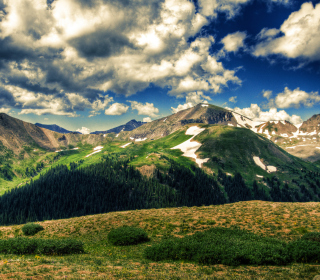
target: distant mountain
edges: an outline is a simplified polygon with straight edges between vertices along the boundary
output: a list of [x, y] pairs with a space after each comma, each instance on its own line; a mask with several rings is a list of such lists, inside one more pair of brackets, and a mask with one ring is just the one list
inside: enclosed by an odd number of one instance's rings
[[70, 131], [65, 129], [55, 124], [49, 125], [37, 123], [35, 123], [36, 126], [48, 129], [49, 130], [65, 134], [68, 133], [72, 132]]
[[65, 134], [47, 129], [12, 117], [4, 113], [0, 113], [0, 145], [2, 145], [13, 152], [14, 154], [18, 154], [28, 146], [33, 148], [40, 147], [49, 150], [55, 150], [61, 146], [74, 145], [82, 141], [92, 145], [99, 144], [107, 139], [101, 135], [83, 135], [76, 132]]
[[144, 124], [146, 124], [146, 122], [137, 121], [134, 119], [132, 120], [131, 120], [125, 124], [105, 131], [97, 131], [90, 133], [93, 134], [98, 134], [115, 133], [117, 134], [123, 131], [131, 131], [143, 125]]
[[302, 124], [300, 128], [300, 131], [304, 133], [307, 133], [315, 135], [319, 133], [320, 131], [320, 114], [315, 114], [317, 115], [314, 115]]
[[270, 121], [263, 123], [256, 127], [257, 128], [257, 132], [260, 133], [266, 134], [269, 139], [273, 136], [278, 135], [283, 137], [287, 137], [294, 136], [298, 129], [296, 126], [287, 121]]

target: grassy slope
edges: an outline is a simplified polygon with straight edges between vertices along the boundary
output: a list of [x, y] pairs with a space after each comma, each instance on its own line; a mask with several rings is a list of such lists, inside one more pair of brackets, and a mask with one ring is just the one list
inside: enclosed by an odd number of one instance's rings
[[[320, 272], [320, 264], [294, 264], [282, 267], [266, 266], [249, 266], [229, 267], [221, 265], [206, 266], [178, 261], [174, 262], [153, 262], [143, 259], [142, 252], [145, 247], [158, 242], [164, 237], [175, 236], [183, 236], [218, 226], [227, 227], [235, 226], [266, 236], [271, 236], [286, 240], [294, 240], [309, 231], [320, 231], [320, 203], [278, 203], [255, 201], [216, 206], [183, 208], [154, 209], [118, 212], [60, 220], [46, 221], [39, 223], [46, 229], [35, 236], [45, 238], [56, 238], [71, 237], [85, 241], [86, 254], [57, 257], [28, 255], [24, 256], [0, 255], [0, 271], [1, 279], [62, 279], [66, 277], [70, 279], [311, 279]], [[145, 229], [152, 240], [148, 243], [135, 246], [121, 247], [110, 246], [107, 241], [107, 235], [110, 230], [121, 225], [130, 225]], [[21, 236], [21, 225], [0, 227], [2, 238]]]

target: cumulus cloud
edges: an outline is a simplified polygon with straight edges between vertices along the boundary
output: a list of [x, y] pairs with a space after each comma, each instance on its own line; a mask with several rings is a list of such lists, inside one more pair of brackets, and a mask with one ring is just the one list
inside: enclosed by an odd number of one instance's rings
[[212, 99], [208, 96], [204, 95], [202, 91], [199, 91], [195, 92], [191, 92], [186, 95], [186, 103], [184, 104], [179, 104], [177, 108], [171, 107], [172, 112], [175, 113], [179, 112], [179, 111], [194, 107], [196, 105], [200, 103], [207, 103], [209, 102], [207, 101]]
[[118, 103], [113, 103], [110, 107], [105, 110], [105, 115], [122, 115], [126, 113], [129, 108], [130, 107], [124, 104]]
[[89, 128], [83, 127], [80, 129], [75, 130], [83, 134], [90, 134], [90, 130], [91, 131]]
[[4, 113], [8, 114], [10, 112], [10, 108], [0, 108], [0, 113]]
[[316, 92], [312, 92], [308, 93], [298, 88], [291, 90], [287, 87], [285, 87], [284, 91], [280, 93], [274, 98], [270, 99], [272, 92], [270, 91], [265, 91], [262, 96], [266, 97], [269, 101], [267, 107], [271, 108], [275, 107], [276, 108], [293, 108], [291, 107], [299, 108], [302, 104], [306, 107], [312, 107], [315, 103], [319, 103], [320, 101], [320, 95]]
[[180, 111], [194, 107], [194, 105], [190, 102], [184, 104], [183, 105], [181, 104], [179, 104], [177, 108], [171, 107], [172, 112], [175, 113], [179, 112]]
[[143, 117], [143, 122], [152, 122], [152, 119], [149, 117], [145, 117], [144, 119]]
[[228, 52], [232, 52], [236, 53], [239, 49], [244, 47], [244, 41], [246, 38], [246, 32], [234, 32], [236, 33], [229, 34], [222, 39], [221, 42], [222, 44], [223, 42], [224, 47], [223, 49]]
[[258, 36], [259, 42], [253, 49], [253, 55], [258, 56], [266, 56], [274, 54], [278, 54], [288, 58], [302, 58], [312, 62], [320, 59], [320, 4], [318, 4], [314, 7], [312, 3], [308, 2], [309, 3], [304, 3], [298, 11], [292, 13], [284, 22], [279, 29], [263, 29]]
[[22, 87], [8, 84], [0, 84], [0, 102], [8, 107], [14, 107], [21, 110], [19, 114], [31, 114], [41, 115], [50, 114], [74, 117], [78, 116], [76, 112], [88, 109], [90, 110], [91, 115], [99, 114], [99, 111], [103, 110], [109, 103], [113, 101], [113, 98], [106, 95], [99, 94], [94, 98], [89, 99], [79, 94], [73, 93], [66, 93], [46, 94], [42, 92], [35, 92]]
[[[151, 83], [161, 87], [169, 87], [171, 95], [180, 96], [199, 90], [217, 93], [231, 83], [242, 84], [234, 70], [225, 68], [210, 51], [211, 44], [215, 44], [213, 36], [199, 37], [194, 40], [189, 40], [199, 33], [200, 29], [209, 23], [208, 16], [214, 15], [218, 12], [228, 12], [230, 16], [247, 0], [219, 1], [217, 6], [210, 4], [210, 9], [203, 9], [207, 2], [215, 2], [206, 0], [199, 2], [201, 12], [197, 12], [193, 1], [185, 0], [116, 1], [112, 0], [82, 1], [72, 0], [37, 0], [12, 0], [3, 2], [0, 24], [0, 61], [1, 65], [0, 74], [6, 84], [41, 95], [42, 99], [67, 101], [67, 110], [60, 102], [54, 110], [46, 106], [37, 108], [24, 104], [24, 112], [30, 112], [75, 115], [74, 111], [81, 110], [85, 107], [91, 110], [90, 117], [100, 113], [112, 100], [107, 102], [99, 96], [99, 92], [111, 91], [118, 94], [131, 95], [148, 87]], [[73, 105], [73, 93], [77, 95], [77, 105]], [[17, 107], [12, 101], [10, 107]], [[18, 101], [18, 107], [23, 105]]]
[[301, 104], [302, 104], [307, 107], [312, 107], [315, 103], [319, 103], [320, 101], [320, 97], [318, 93], [319, 92], [314, 92], [308, 93], [298, 88], [292, 91], [288, 88], [286, 86], [283, 92], [278, 94], [275, 99], [275, 103], [278, 108], [287, 108], [294, 107], [299, 108]]
[[157, 113], [159, 113], [159, 109], [155, 107], [153, 103], [150, 103], [146, 102], [145, 104], [135, 101], [127, 101], [131, 103], [131, 108], [138, 111], [138, 115], [146, 115], [152, 117], [158, 117]]
[[273, 120], [279, 120], [288, 121], [293, 124], [297, 124], [302, 123], [302, 121], [301, 117], [296, 115], [292, 115], [290, 116], [287, 112], [283, 110], [277, 111], [277, 108], [272, 108], [268, 111], [262, 111], [260, 107], [256, 104], [251, 104], [251, 106], [247, 108], [243, 108], [241, 109], [237, 107], [233, 109], [230, 109], [249, 118], [255, 121], [260, 122], [265, 122]]

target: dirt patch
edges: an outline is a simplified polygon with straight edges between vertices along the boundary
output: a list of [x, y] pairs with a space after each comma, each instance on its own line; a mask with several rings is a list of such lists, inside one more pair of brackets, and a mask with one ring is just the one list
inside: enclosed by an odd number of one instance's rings
[[156, 167], [153, 163], [151, 166], [147, 165], [142, 166], [136, 169], [139, 170], [142, 175], [147, 177], [149, 178], [153, 176], [156, 169]]

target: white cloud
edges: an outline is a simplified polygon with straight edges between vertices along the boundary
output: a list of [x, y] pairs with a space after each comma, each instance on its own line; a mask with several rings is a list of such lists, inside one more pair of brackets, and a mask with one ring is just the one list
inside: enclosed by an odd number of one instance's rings
[[275, 120], [285, 120], [290, 122], [293, 124], [297, 124], [302, 123], [302, 120], [300, 116], [294, 115], [290, 116], [288, 113], [283, 110], [279, 111], [278, 112], [276, 108], [272, 108], [268, 111], [262, 111], [260, 107], [256, 104], [251, 104], [250, 108], [245, 108], [241, 109], [237, 107], [233, 109], [230, 109], [249, 118], [255, 121], [268, 122], [266, 121]]
[[308, 93], [304, 91], [299, 88], [297, 88], [292, 91], [288, 88], [286, 86], [283, 92], [278, 94], [275, 99], [274, 102], [277, 108], [287, 108], [294, 107], [299, 108], [301, 104], [302, 104], [307, 107], [312, 107], [315, 103], [319, 103], [320, 101], [320, 97], [318, 93], [319, 92], [314, 92]]
[[8, 114], [9, 113], [11, 109], [9, 108], [0, 108], [0, 113], [4, 113]]
[[[194, 3], [188, 0], [113, 1], [109, 0], [87, 1], [65, 0], [55, 0], [48, 9], [46, 0], [14, 0], [5, 2], [6, 6], [0, 25], [0, 38], [10, 38], [4, 49], [19, 52], [7, 57], [21, 57], [20, 61], [9, 61], [0, 73], [4, 80], [15, 80], [11, 77], [18, 77], [26, 80], [26, 84], [38, 85], [47, 90], [42, 92], [49, 95], [53, 92], [62, 94], [69, 93], [70, 101], [75, 100], [72, 93], [79, 95], [76, 102], [81, 103], [92, 110], [90, 117], [97, 114], [109, 105], [90, 90], [97, 89], [105, 92], [109, 90], [119, 94], [131, 95], [146, 88], [152, 83], [158, 86], [171, 88], [170, 94], [178, 96], [191, 92], [201, 90], [217, 93], [231, 83], [240, 84], [240, 80], [236, 75], [235, 71], [226, 69], [210, 51], [211, 45], [215, 43], [213, 37], [199, 38], [190, 41], [201, 29], [210, 22], [206, 17], [221, 11], [227, 11], [229, 5], [234, 10], [246, 1], [236, 0], [226, 2], [220, 0], [218, 6], [212, 8], [209, 14], [203, 8], [203, 13], [197, 12]], [[88, 106], [87, 102], [93, 103], [96, 99], [97, 104]], [[80, 100], [80, 96], [87, 100]], [[26, 106], [24, 109], [33, 109]], [[203, 7], [204, 1], [199, 5]]]
[[263, 97], [264, 97], [269, 100], [272, 95], [272, 91], [270, 90], [264, 90], [262, 91]]
[[236, 98], [237, 100], [237, 96], [233, 96], [229, 98], [229, 102], [237, 103], [235, 102], [237, 102]]
[[143, 117], [143, 122], [152, 122], [152, 119], [149, 117], [145, 117], [144, 119]]
[[259, 35], [260, 41], [254, 48], [252, 53], [256, 56], [267, 56], [273, 54], [280, 54], [289, 58], [296, 58], [300, 57], [312, 61], [320, 60], [320, 4], [317, 4], [314, 8], [312, 2], [307, 3], [304, 3], [298, 11], [291, 13], [287, 20], [281, 25], [280, 30], [274, 29], [263, 29]]
[[186, 103], [184, 104], [179, 104], [177, 108], [171, 107], [172, 112], [175, 113], [179, 112], [179, 111], [194, 107], [196, 105], [200, 103], [208, 103], [207, 99], [208, 100], [210, 100], [212, 99], [208, 96], [204, 95], [202, 91], [197, 91], [195, 92], [191, 92], [186, 95]]
[[190, 102], [184, 104], [183, 105], [181, 104], [179, 104], [177, 108], [171, 107], [173, 113], [176, 113], [180, 111], [194, 107], [194, 105]]
[[83, 134], [90, 134], [90, 130], [91, 131], [89, 128], [83, 127], [80, 129], [75, 130]]
[[146, 115], [152, 117], [158, 117], [157, 113], [159, 113], [159, 109], [154, 107], [154, 105], [155, 104], [146, 102], [145, 104], [135, 101], [127, 101], [131, 103], [131, 108], [138, 111], [138, 115]]
[[242, 5], [247, 3], [251, 0], [199, 0], [200, 12], [206, 16], [217, 16], [218, 11], [219, 12], [223, 12], [227, 14], [229, 18], [234, 17], [239, 11]]
[[105, 115], [121, 115], [125, 113], [126, 113], [129, 108], [130, 107], [124, 104], [118, 103], [113, 103], [110, 107], [105, 110]]
[[224, 50], [228, 52], [237, 52], [239, 49], [244, 47], [244, 41], [246, 38], [246, 32], [234, 32], [236, 33], [229, 34], [222, 39], [221, 41], [224, 45]]
[[186, 98], [186, 102], [189, 103], [189, 102], [193, 104], [194, 105], [201, 103], [208, 103], [207, 99], [208, 100], [210, 100], [212, 99], [208, 96], [204, 95], [202, 91], [199, 91], [195, 92], [191, 92], [187, 94]]

